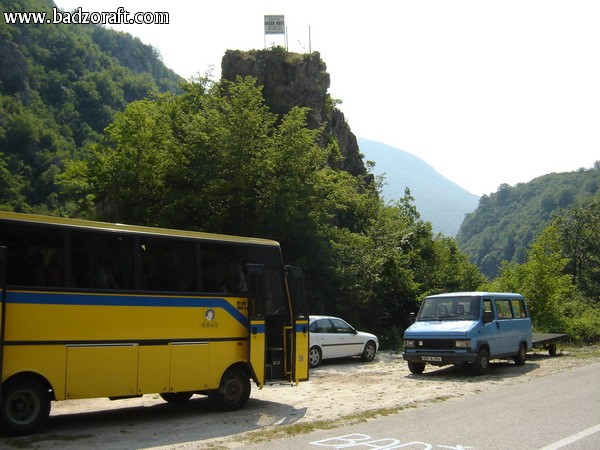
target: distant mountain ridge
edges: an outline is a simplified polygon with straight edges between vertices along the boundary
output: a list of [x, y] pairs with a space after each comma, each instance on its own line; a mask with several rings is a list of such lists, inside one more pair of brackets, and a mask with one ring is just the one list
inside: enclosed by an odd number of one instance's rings
[[381, 189], [386, 202], [400, 199], [404, 194], [406, 186], [410, 189], [411, 194], [415, 199], [415, 205], [424, 220], [431, 222], [434, 230], [452, 237], [456, 236], [464, 219], [466, 214], [471, 213], [477, 208], [479, 197], [469, 192], [454, 182], [445, 178], [424, 161], [416, 156], [395, 147], [379, 142], [362, 138], [358, 138], [359, 147], [365, 161], [372, 161], [376, 163], [372, 174], [385, 176], [385, 183]]
[[600, 160], [591, 168], [568, 172], [547, 174], [528, 182], [510, 186], [506, 184], [501, 185], [497, 192], [482, 197], [475, 211], [467, 215], [457, 236], [457, 242], [461, 250], [469, 255], [472, 260], [488, 278], [494, 278], [497, 274], [502, 261], [521, 263], [525, 261], [528, 247], [558, 213], [593, 202], [600, 203]]

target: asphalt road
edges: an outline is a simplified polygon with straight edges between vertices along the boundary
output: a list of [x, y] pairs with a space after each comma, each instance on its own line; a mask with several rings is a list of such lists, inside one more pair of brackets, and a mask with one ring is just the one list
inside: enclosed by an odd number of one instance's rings
[[497, 391], [450, 400], [416, 409], [406, 410], [394, 415], [373, 420], [357, 425], [303, 435], [258, 446], [251, 448], [262, 449], [380, 449], [491, 449], [495, 450], [534, 449], [552, 450], [562, 448], [571, 450], [600, 449], [600, 364], [593, 364], [515, 385], [499, 386]]

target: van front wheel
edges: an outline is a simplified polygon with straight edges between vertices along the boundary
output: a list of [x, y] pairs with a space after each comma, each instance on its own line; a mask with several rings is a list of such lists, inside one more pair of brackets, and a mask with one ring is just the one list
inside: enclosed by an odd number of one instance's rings
[[414, 374], [421, 374], [425, 371], [426, 363], [418, 362], [408, 361], [408, 367], [410, 372]]
[[489, 352], [484, 349], [479, 351], [476, 360], [473, 364], [473, 369], [476, 375], [483, 375], [487, 373], [489, 368]]

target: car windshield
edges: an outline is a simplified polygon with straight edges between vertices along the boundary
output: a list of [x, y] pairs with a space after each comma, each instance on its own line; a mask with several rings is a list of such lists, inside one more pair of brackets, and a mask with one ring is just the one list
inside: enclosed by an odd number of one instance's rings
[[475, 320], [479, 318], [480, 314], [480, 301], [479, 297], [467, 296], [462, 297], [451, 297], [425, 298], [417, 316], [417, 320], [437, 320], [441, 321], [446, 320]]

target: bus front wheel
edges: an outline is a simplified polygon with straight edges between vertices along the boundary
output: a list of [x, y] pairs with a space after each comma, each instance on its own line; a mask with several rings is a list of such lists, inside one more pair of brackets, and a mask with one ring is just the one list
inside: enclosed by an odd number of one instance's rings
[[230, 369], [225, 372], [222, 378], [218, 389], [209, 391], [208, 396], [214, 408], [218, 411], [233, 411], [241, 408], [247, 401], [250, 395], [251, 387], [249, 377], [243, 370], [237, 369]]
[[35, 379], [28, 377], [23, 377], [10, 380], [2, 386], [2, 398], [0, 406], [0, 417], [2, 430], [8, 434], [15, 435], [27, 435], [33, 433], [42, 426], [49, 416], [51, 405], [51, 400], [49, 390]]

